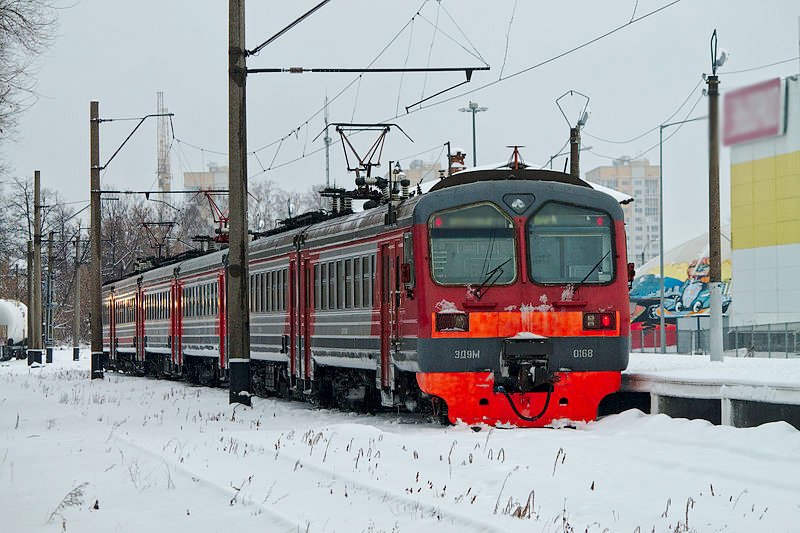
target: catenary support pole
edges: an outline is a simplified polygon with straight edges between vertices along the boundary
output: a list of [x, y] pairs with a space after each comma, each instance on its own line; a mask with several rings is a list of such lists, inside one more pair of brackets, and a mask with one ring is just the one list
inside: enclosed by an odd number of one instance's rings
[[570, 175], [580, 179], [580, 129], [578, 126], [570, 128]]
[[50, 231], [48, 235], [48, 258], [46, 291], [45, 306], [45, 325], [46, 323], [45, 337], [46, 363], [53, 363], [53, 280], [54, 282], [53, 267], [54, 260], [53, 253], [54, 232]]
[[245, 36], [245, 0], [229, 0], [229, 191], [230, 221], [227, 298], [228, 304], [229, 360], [230, 379], [229, 402], [250, 405], [250, 335], [248, 288], [249, 279], [248, 256], [247, 203], [246, 75]]
[[79, 360], [80, 330], [81, 317], [80, 300], [81, 277], [80, 274], [80, 251], [81, 247], [80, 234], [80, 225], [79, 223], [75, 243], [75, 263], [74, 286], [74, 305], [72, 330], [73, 352], [73, 361]]
[[41, 257], [41, 203], [40, 194], [41, 188], [40, 171], [36, 170], [34, 174], [34, 203], [33, 256], [33, 272], [32, 291], [33, 309], [28, 311], [32, 313], [32, 330], [29, 336], [28, 355], [28, 364], [43, 363], [42, 350], [42, 282]]
[[100, 181], [99, 103], [93, 100], [90, 104], [90, 230], [90, 318], [91, 340], [91, 379], [103, 378], [102, 357], [103, 352], [102, 335], [102, 285], [101, 242]]
[[707, 76], [709, 105], [709, 260], [710, 264], [709, 277], [710, 303], [710, 357], [712, 361], [723, 361], [722, 293], [721, 263], [720, 210], [719, 173], [719, 121], [718, 112], [719, 86], [718, 75]]
[[27, 330], [26, 347], [30, 350], [33, 335], [35, 330], [34, 319], [33, 321], [34, 313], [33, 278], [33, 241], [29, 240], [27, 243], [27, 298], [26, 302], [27, 306]]

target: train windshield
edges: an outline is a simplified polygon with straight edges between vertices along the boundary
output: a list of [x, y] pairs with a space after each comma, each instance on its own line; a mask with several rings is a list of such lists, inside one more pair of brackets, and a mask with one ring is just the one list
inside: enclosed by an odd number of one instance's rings
[[516, 252], [513, 222], [497, 208], [490, 204], [479, 204], [435, 213], [430, 219], [429, 226], [431, 246], [431, 267], [433, 278], [437, 283], [449, 285], [470, 284], [491, 284], [509, 284], [516, 278]]
[[551, 202], [543, 207], [529, 219], [527, 224], [528, 242], [530, 253], [531, 277], [535, 282], [550, 284], [585, 283], [601, 284], [610, 282], [614, 277], [614, 259], [612, 233], [612, 219], [606, 212]]

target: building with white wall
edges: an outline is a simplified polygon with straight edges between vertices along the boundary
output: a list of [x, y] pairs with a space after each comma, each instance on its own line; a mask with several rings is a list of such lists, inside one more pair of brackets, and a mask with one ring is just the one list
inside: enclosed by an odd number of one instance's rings
[[782, 79], [777, 78], [725, 94], [723, 105], [723, 141], [731, 150], [731, 230], [733, 299], [730, 326], [773, 325], [800, 322], [800, 84], [798, 76]]

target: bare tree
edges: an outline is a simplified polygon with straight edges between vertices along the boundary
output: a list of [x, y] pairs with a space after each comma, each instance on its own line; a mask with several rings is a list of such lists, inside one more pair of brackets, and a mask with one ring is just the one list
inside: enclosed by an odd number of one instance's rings
[[54, 0], [0, 0], [0, 143], [13, 137], [22, 113], [36, 101], [36, 81], [35, 76], [39, 68], [38, 60], [41, 55], [54, 41], [57, 13]]

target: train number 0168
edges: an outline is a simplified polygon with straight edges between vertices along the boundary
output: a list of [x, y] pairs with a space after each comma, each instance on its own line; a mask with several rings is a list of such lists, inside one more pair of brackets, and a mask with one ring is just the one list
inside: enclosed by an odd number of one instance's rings
[[593, 357], [593, 349], [574, 349], [573, 352], [573, 357], [576, 358], [589, 358]]

